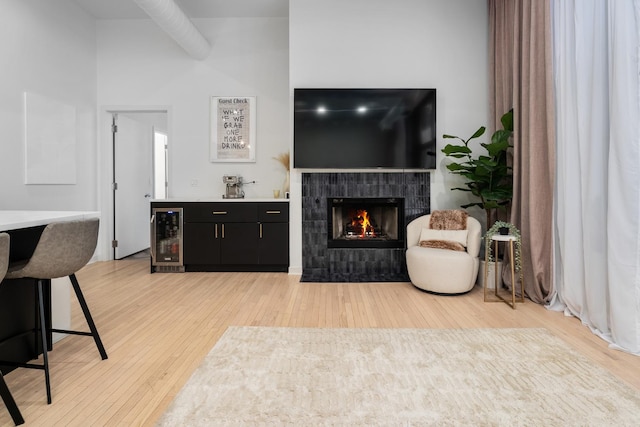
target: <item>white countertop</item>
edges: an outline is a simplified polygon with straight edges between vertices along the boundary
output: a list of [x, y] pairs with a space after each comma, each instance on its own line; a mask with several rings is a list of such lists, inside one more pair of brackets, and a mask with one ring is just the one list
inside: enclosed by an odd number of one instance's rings
[[174, 202], [178, 203], [193, 202], [289, 202], [290, 199], [282, 198], [229, 198], [229, 199], [220, 197], [218, 198], [200, 198], [196, 199], [188, 198], [180, 198], [158, 199], [152, 199], [151, 202], [156, 203], [170, 203]]
[[66, 221], [82, 219], [99, 217], [100, 213], [96, 211], [46, 211], [24, 210], [0, 210], [0, 232], [30, 227], [46, 225], [52, 222], [61, 221]]

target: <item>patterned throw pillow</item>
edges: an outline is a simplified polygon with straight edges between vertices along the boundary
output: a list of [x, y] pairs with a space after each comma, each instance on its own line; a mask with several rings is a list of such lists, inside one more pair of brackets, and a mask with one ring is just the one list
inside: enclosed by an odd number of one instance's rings
[[419, 246], [432, 248], [443, 249], [458, 251], [465, 251], [465, 247], [460, 244], [461, 243], [451, 241], [443, 240], [423, 240], [419, 242]]
[[466, 248], [467, 242], [468, 230], [436, 230], [428, 228], [423, 228], [420, 235], [419, 241], [426, 241], [435, 240], [456, 242]]
[[467, 244], [467, 224], [468, 212], [461, 210], [435, 210], [430, 215], [429, 228], [423, 228], [420, 235], [419, 244], [422, 247], [426, 247], [451, 250], [460, 251], [465, 251]]
[[430, 215], [430, 223], [429, 227], [432, 229], [447, 230], [463, 230], [467, 229], [467, 224], [468, 212], [461, 210], [435, 210]]

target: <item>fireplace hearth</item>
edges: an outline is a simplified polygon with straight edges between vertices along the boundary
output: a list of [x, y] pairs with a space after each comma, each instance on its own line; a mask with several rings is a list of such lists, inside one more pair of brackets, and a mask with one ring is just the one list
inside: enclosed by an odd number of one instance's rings
[[[303, 268], [301, 282], [405, 282], [409, 280], [406, 268], [405, 249], [404, 245], [406, 224], [415, 218], [429, 212], [430, 188], [429, 172], [336, 172], [302, 173], [302, 258]], [[331, 219], [329, 204], [333, 199], [346, 199], [349, 198], [402, 199], [404, 212], [398, 211], [398, 231], [397, 240], [402, 241], [402, 247], [329, 247], [329, 231], [334, 229], [334, 223]], [[396, 237], [385, 221], [377, 217], [375, 212], [368, 212], [371, 221], [378, 227], [382, 227], [384, 235]], [[357, 234], [356, 230], [362, 231], [359, 227], [350, 232]], [[365, 240], [356, 237], [352, 239]]]
[[404, 227], [399, 227], [404, 218], [404, 198], [328, 198], [327, 202], [328, 212], [328, 234], [327, 247], [332, 248], [404, 248]]

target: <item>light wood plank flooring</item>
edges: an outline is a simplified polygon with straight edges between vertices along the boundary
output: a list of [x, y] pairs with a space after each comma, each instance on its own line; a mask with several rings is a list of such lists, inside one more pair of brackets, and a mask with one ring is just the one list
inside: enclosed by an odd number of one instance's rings
[[[46, 405], [43, 372], [33, 370], [19, 369], [6, 375], [6, 379], [29, 426], [148, 426], [154, 423], [229, 325], [354, 328], [473, 328], [544, 327], [565, 341], [576, 350], [640, 391], [640, 358], [607, 348], [607, 344], [593, 334], [575, 318], [569, 318], [528, 301], [514, 310], [502, 303], [484, 303], [481, 288], [462, 296], [436, 296], [419, 291], [408, 283], [299, 283], [299, 277], [280, 273], [216, 273], [148, 274], [149, 262], [145, 259], [93, 263], [84, 268], [78, 276], [110, 358], [102, 362], [91, 338], [71, 336], [55, 344], [51, 357], [53, 404]], [[74, 301], [72, 322], [74, 327], [85, 327], [80, 311]], [[0, 426], [10, 426], [12, 422], [4, 407], [0, 407]]]

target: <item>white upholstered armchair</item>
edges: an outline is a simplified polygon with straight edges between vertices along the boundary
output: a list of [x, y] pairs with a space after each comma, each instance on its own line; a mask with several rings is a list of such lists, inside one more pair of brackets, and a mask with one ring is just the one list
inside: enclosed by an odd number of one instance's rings
[[[462, 230], [431, 230], [430, 225], [431, 214], [414, 219], [408, 224], [406, 233], [407, 243], [406, 259], [409, 276], [413, 285], [426, 291], [442, 294], [459, 294], [469, 292], [473, 287], [477, 278], [479, 263], [479, 253], [481, 241], [481, 225], [475, 218], [467, 217], [467, 228], [466, 233], [461, 233]], [[453, 241], [452, 245], [460, 245], [460, 250], [455, 250], [432, 247], [421, 247], [419, 242], [427, 239], [432, 239], [440, 241]]]

